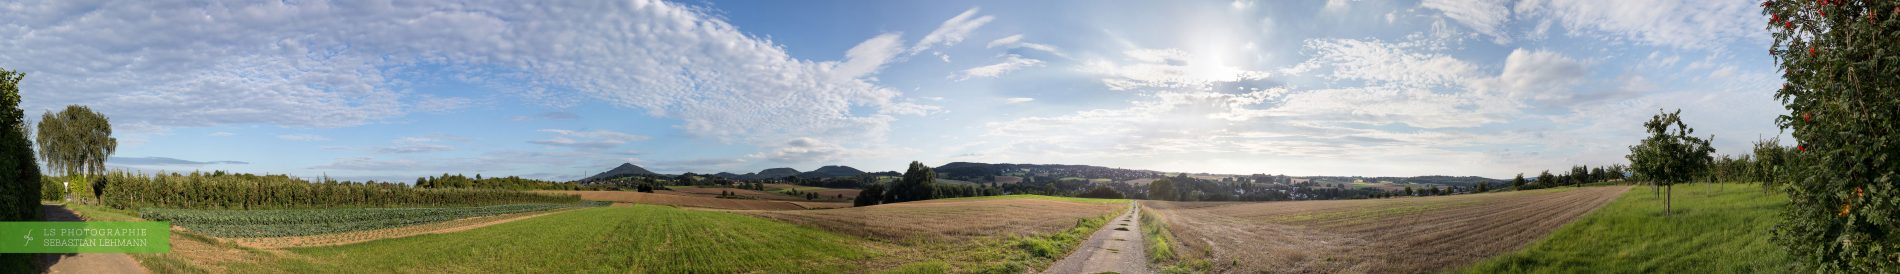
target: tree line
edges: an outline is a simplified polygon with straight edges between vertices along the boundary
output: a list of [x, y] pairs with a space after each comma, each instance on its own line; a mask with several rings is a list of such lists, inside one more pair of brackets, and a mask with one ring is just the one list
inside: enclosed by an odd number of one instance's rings
[[862, 206], [946, 198], [1002, 195], [1002, 191], [996, 188], [977, 185], [949, 185], [936, 183], [936, 174], [930, 167], [914, 160], [900, 179], [887, 185], [883, 183], [873, 183], [861, 190], [854, 200], [854, 206]]

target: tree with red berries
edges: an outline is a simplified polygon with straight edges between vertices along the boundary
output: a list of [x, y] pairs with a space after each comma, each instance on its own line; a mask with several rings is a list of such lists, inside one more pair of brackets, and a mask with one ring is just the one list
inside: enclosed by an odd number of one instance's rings
[[1779, 116], [1776, 123], [1785, 130], [1790, 130], [1795, 140], [1794, 156], [1784, 160], [1785, 189], [1791, 201], [1773, 237], [1807, 268], [1817, 272], [1884, 273], [1900, 272], [1900, 213], [1900, 152], [1900, 82], [1900, 20], [1900, 1], [1814, 1], [1771, 1], [1761, 4], [1774, 40], [1770, 49], [1786, 83], [1775, 95], [1789, 112]]

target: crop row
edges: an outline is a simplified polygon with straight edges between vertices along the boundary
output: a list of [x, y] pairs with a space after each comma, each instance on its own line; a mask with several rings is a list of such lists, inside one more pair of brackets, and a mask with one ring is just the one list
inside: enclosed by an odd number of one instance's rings
[[218, 210], [149, 208], [138, 211], [141, 218], [157, 221], [167, 221], [199, 233], [221, 237], [266, 237], [299, 236], [391, 228], [446, 221], [465, 218], [579, 207], [596, 207], [608, 204], [603, 202], [516, 204], [473, 207], [429, 208], [348, 208], [326, 209], [262, 210]]

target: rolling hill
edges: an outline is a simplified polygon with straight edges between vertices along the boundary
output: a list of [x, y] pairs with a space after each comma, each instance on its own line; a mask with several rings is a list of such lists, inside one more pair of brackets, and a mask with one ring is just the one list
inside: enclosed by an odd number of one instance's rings
[[589, 182], [623, 177], [657, 175], [657, 174], [636, 165], [629, 163], [623, 163], [623, 164], [610, 170], [579, 180], [583, 182]]

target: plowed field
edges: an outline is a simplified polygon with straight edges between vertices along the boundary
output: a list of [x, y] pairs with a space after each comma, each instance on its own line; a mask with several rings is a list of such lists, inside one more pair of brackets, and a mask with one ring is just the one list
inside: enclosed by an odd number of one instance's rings
[[1209, 260], [1213, 272], [1238, 273], [1270, 272], [1275, 273], [1433, 273], [1460, 267], [1488, 257], [1517, 249], [1563, 225], [1613, 200], [1629, 188], [1621, 186], [1608, 187], [1568, 188], [1483, 194], [1391, 199], [1213, 204], [1145, 201], [1146, 205], [1160, 214], [1179, 239], [1176, 244], [1184, 257]]

